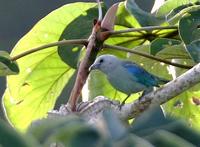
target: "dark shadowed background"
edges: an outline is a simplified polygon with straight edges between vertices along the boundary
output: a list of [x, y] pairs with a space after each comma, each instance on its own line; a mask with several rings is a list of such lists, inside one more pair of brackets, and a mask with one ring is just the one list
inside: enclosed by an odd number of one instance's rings
[[[4, 0], [0, 0], [0, 50], [6, 50], [10, 52], [19, 39], [31, 29], [35, 23], [45, 16], [50, 12], [55, 9], [58, 8], [63, 5], [71, 2], [82, 1], [80, 0], [12, 0], [14, 1], [8, 0], [9, 1]], [[151, 9], [154, 0], [136, 0], [141, 7], [142, 8], [148, 11]], [[2, 95], [5, 88], [5, 78], [1, 77], [0, 78], [0, 99]], [[109, 3], [115, 2], [121, 0], [108, 0]], [[2, 111], [0, 106], [0, 116], [2, 116]], [[93, 0], [81, 0], [85, 2], [88, 1], [95, 1]]]

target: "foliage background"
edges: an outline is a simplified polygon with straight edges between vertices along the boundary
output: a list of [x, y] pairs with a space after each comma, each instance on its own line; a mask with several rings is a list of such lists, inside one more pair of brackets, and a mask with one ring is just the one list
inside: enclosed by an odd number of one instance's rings
[[[44, 1], [38, 0], [20, 0], [10, 1], [0, 0], [0, 49], [2, 50], [6, 50], [10, 52], [18, 40], [30, 30], [33, 26], [33, 25], [50, 12], [55, 9], [65, 4], [78, 1], [95, 1], [93, 0], [42, 0]], [[150, 11], [154, 0], [136, 0], [136, 1], [144, 10], [149, 11]], [[0, 99], [5, 89], [5, 77], [0, 77]], [[3, 117], [2, 107], [0, 104], [0, 117]], [[116, 2], [119, 1], [123, 1], [121, 0], [111, 0]]]

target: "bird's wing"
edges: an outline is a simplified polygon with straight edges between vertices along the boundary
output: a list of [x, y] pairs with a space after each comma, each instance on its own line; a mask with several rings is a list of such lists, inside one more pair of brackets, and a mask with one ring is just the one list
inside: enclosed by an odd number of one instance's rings
[[157, 86], [158, 86], [159, 83], [157, 77], [156, 77], [153, 75], [149, 73], [144, 69], [138, 65], [134, 63], [129, 61], [126, 61], [122, 63], [122, 65], [130, 74], [131, 72], [132, 77], [133, 75], [134, 77], [137, 81], [138, 82], [148, 87]]

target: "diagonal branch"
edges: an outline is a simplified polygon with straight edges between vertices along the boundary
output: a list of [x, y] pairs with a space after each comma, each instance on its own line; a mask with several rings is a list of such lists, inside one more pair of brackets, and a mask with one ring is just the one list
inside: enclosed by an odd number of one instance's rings
[[141, 56], [154, 60], [168, 64], [173, 66], [182, 68], [187, 69], [189, 69], [193, 67], [194, 66], [185, 65], [172, 62], [171, 62], [167, 60], [161, 59], [163, 58], [156, 57], [152, 55], [146, 53], [133, 50], [129, 49], [124, 47], [111, 45], [105, 44], [104, 43], [103, 48], [104, 48], [123, 51], [126, 52], [128, 52]]

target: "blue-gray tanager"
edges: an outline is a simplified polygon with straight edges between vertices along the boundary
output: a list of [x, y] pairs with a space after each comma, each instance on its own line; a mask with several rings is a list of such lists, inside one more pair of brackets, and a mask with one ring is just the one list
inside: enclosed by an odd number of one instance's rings
[[130, 61], [126, 61], [118, 59], [116, 56], [110, 55], [100, 55], [91, 66], [89, 70], [91, 71], [92, 70], [97, 69], [101, 71], [105, 74], [106, 74], [107, 78], [113, 87], [118, 90], [126, 94], [127, 94], [127, 96], [125, 100], [124, 100], [122, 104], [124, 104], [127, 99], [132, 93], [136, 93], [142, 91], [144, 91], [143, 92], [142, 96], [147, 93], [153, 90], [153, 87], [157, 87], [160, 85], [158, 84], [163, 84], [168, 82], [168, 80], [163, 79], [156, 76], [148, 72], [140, 66]]

